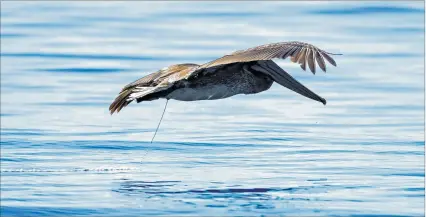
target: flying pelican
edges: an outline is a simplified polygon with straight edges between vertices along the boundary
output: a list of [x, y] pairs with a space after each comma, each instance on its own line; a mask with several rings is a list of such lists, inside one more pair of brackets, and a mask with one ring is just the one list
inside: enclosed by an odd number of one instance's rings
[[268, 90], [272, 85], [275, 82], [293, 91], [311, 99], [321, 102], [325, 105], [327, 101], [310, 90], [296, 80], [274, 62], [270, 59], [278, 58], [283, 59], [290, 57], [292, 62], [298, 63], [303, 70], [306, 70], [306, 62], [314, 75], [316, 73], [315, 60], [324, 73], [326, 70], [325, 59], [331, 64], [336, 66], [335, 61], [329, 55], [336, 55], [327, 52], [307, 43], [301, 42], [293, 41], [268, 44], [255, 47], [244, 50], [240, 50], [207, 63], [200, 65], [190, 63], [173, 65], [162, 69], [139, 79], [125, 86], [109, 107], [110, 113], [118, 112], [134, 100], [138, 103], [145, 101], [150, 101], [162, 98], [182, 101], [213, 100], [227, 98], [239, 94], [253, 94]]

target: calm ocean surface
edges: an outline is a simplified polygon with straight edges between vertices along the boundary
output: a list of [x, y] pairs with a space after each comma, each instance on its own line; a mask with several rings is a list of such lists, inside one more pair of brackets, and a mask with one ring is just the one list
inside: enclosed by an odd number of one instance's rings
[[[393, 215], [424, 216], [424, 170], [424, 2], [253, 2], [130, 2], [1, 1], [1, 215], [5, 216], [124, 215], [207, 215], [211, 216], [262, 215], [306, 216]], [[345, 55], [335, 57], [338, 67], [313, 75], [287, 60], [275, 61], [292, 75], [328, 101], [326, 106], [292, 92], [274, 83], [269, 91], [254, 95], [240, 95], [223, 100], [190, 102], [170, 101], [155, 143], [149, 143], [162, 112], [165, 100], [130, 105], [117, 115], [109, 116], [108, 107], [122, 86], [154, 71], [175, 63], [204, 63], [234, 51], [267, 43], [294, 40], [311, 43], [327, 51]]]

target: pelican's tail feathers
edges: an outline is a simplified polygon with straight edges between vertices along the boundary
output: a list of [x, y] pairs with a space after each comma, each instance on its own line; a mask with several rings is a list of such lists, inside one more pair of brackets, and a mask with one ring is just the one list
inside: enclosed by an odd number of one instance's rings
[[118, 113], [121, 109], [125, 107], [129, 104], [136, 99], [139, 99], [153, 92], [157, 88], [153, 87], [131, 87], [133, 88], [126, 89], [121, 92], [115, 99], [109, 108], [111, 115], [115, 112], [117, 112]]

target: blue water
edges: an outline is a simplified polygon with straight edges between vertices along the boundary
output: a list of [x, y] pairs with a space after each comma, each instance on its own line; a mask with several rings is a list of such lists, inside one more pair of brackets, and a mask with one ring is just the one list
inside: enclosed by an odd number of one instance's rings
[[[403, 215], [424, 216], [424, 147], [424, 2], [354, 2], [239, 2], [131, 2], [1, 1], [1, 216], [50, 216], [81, 215], [85, 216], [162, 215], [182, 216], [186, 215], [231, 216], [243, 215], [328, 216]], [[287, 60], [275, 61], [304, 84], [328, 101], [326, 106], [298, 95], [276, 84], [268, 91], [253, 95], [240, 95], [223, 100], [190, 102], [170, 101], [162, 124], [154, 143], [149, 143], [162, 112], [165, 100], [130, 105], [117, 115], [109, 116], [108, 107], [122, 86], [154, 71], [175, 63], [204, 63], [233, 51], [272, 42], [295, 40], [308, 42], [328, 51], [345, 55], [335, 57], [338, 67], [328, 66], [327, 73], [313, 75]]]

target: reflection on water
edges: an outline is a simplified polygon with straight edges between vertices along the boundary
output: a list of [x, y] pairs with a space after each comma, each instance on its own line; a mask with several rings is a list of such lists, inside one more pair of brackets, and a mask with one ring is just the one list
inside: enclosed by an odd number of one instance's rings
[[[1, 171], [2, 181], [1, 214], [7, 216], [38, 215], [48, 216], [75, 215], [210, 215], [220, 216], [253, 215], [424, 215], [424, 10], [422, 2], [238, 2], [41, 2], [1, 2]], [[142, 76], [169, 65], [179, 63], [204, 63], [233, 51], [267, 43], [280, 41], [305, 41], [333, 53], [344, 53], [335, 57], [338, 67], [313, 75], [287, 60], [275, 61], [298, 80], [327, 100], [327, 106], [302, 97], [278, 85], [273, 85], [269, 91], [254, 95], [240, 95], [223, 100], [190, 102], [170, 101], [155, 143], [149, 143], [162, 112], [165, 101], [132, 104], [117, 115], [110, 116], [107, 108], [122, 86]]]

